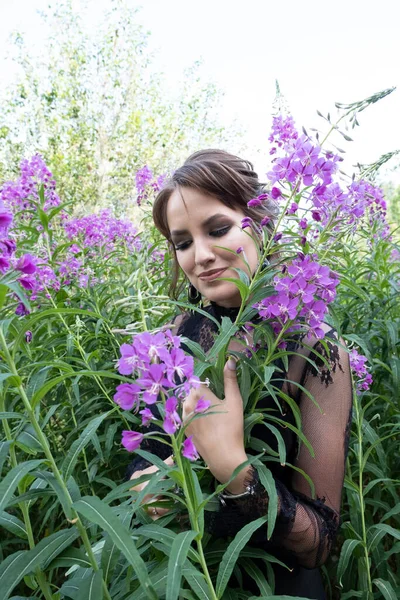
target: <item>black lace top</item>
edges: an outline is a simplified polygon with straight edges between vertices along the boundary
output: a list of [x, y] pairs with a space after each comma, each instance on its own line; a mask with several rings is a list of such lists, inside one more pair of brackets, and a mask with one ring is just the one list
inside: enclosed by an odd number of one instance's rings
[[[311, 479], [315, 487], [315, 498], [311, 497], [310, 485], [302, 474], [289, 466], [280, 466], [279, 461], [267, 463], [275, 479], [278, 497], [278, 517], [272, 538], [268, 541], [266, 530], [259, 529], [253, 537], [252, 542], [267, 549], [289, 565], [313, 568], [323, 563], [329, 554], [339, 523], [339, 516], [351, 417], [352, 397], [352, 386], [348, 355], [336, 342], [334, 331], [327, 326], [325, 334], [328, 338], [329, 356], [318, 340], [313, 347], [316, 353], [324, 356], [331, 368], [315, 354], [312, 358], [314, 366], [302, 356], [293, 355], [289, 361], [289, 368], [285, 377], [279, 375], [283, 389], [297, 404], [301, 412], [302, 431], [314, 449], [314, 458], [303, 443], [299, 448], [296, 434], [288, 427], [277, 425], [286, 446], [287, 463], [304, 471]], [[247, 523], [267, 513], [268, 505], [268, 495], [258, 481], [257, 473], [253, 471], [247, 483], [252, 493], [236, 500], [221, 501], [219, 512], [206, 512], [209, 531], [215, 536], [233, 536]], [[212, 346], [217, 328], [213, 321], [198, 313], [184, 315], [177, 333], [199, 343], [205, 352]], [[267, 444], [273, 449], [277, 449], [276, 437], [262, 423], [253, 427], [251, 435]], [[143, 448], [165, 459], [169, 455], [168, 447], [154, 440], [147, 439]], [[223, 315], [235, 319], [237, 309], [224, 309], [215, 305], [211, 305], [203, 310], [220, 320]], [[130, 465], [129, 474], [147, 467], [149, 463], [137, 457]], [[262, 409], [277, 409], [274, 400], [269, 396], [263, 400]], [[293, 412], [289, 409], [279, 417], [288, 423], [294, 424]], [[299, 345], [296, 351], [304, 355], [310, 355], [310, 350], [306, 350]], [[307, 390], [317, 402], [317, 406], [301, 388]], [[300, 386], [288, 382], [298, 382]]]

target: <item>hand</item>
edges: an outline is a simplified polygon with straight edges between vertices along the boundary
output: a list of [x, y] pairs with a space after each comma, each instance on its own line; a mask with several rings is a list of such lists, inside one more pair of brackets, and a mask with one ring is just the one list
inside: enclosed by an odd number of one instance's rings
[[[243, 404], [237, 380], [235, 359], [230, 358], [224, 367], [224, 381], [225, 399], [221, 400], [208, 388], [203, 385], [197, 389], [192, 389], [189, 395], [183, 404], [183, 416], [184, 420], [188, 419], [193, 413], [198, 401], [202, 397], [206, 400], [210, 401], [211, 405], [204, 415], [193, 420], [187, 427], [185, 432], [187, 436], [192, 435], [197, 450], [210, 469], [214, 476], [222, 483], [226, 483], [230, 478], [235, 468], [248, 459], [244, 447], [244, 427]], [[228, 486], [228, 490], [233, 493], [241, 493], [245, 490], [244, 482], [248, 469], [244, 469]], [[209, 412], [217, 414], [206, 414]]]
[[[147, 511], [152, 520], [156, 520], [162, 516], [168, 513], [170, 509], [158, 507], [154, 507], [148, 506]], [[147, 468], [133, 473], [130, 479], [135, 480], [143, 475], [155, 473], [159, 470], [157, 466], [153, 465]], [[153, 496], [150, 494], [144, 496], [143, 500], [143, 504], [151, 504], [158, 501], [163, 498], [159, 496]], [[148, 480], [135, 486], [130, 489], [133, 491], [141, 492], [148, 484]], [[171, 466], [174, 464], [172, 455], [163, 461], [167, 466]]]

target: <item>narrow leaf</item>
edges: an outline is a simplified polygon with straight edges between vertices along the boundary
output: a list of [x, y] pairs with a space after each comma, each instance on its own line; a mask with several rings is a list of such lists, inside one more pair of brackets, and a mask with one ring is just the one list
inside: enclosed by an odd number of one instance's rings
[[239, 531], [228, 547], [222, 558], [217, 577], [216, 589], [217, 595], [220, 598], [225, 590], [237, 560], [239, 556], [240, 552], [247, 543], [252, 535], [256, 530], [267, 522], [267, 516], [263, 516], [248, 524]]
[[157, 600], [157, 595], [151, 583], [147, 572], [147, 568], [136, 547], [129, 533], [123, 526], [110, 507], [96, 497], [90, 497], [86, 496], [74, 504], [74, 508], [88, 520], [95, 523], [104, 529], [110, 536], [132, 566], [133, 566], [142, 587], [146, 594], [146, 596], [152, 600]]
[[182, 572], [183, 565], [186, 560], [190, 545], [193, 540], [197, 535], [197, 532], [190, 530], [178, 534], [174, 540], [172, 546], [168, 564], [168, 575], [166, 593], [166, 600], [177, 600], [180, 592]]
[[78, 439], [73, 442], [63, 462], [61, 469], [64, 475], [65, 480], [68, 480], [71, 475], [77, 461], [80, 453], [90, 440], [102, 422], [108, 415], [108, 412], [97, 417], [90, 421], [81, 434]]
[[0, 510], [3, 510], [7, 505], [8, 500], [9, 500], [18, 484], [24, 476], [36, 467], [41, 464], [42, 460], [34, 460], [26, 461], [18, 465], [11, 470], [0, 483]]

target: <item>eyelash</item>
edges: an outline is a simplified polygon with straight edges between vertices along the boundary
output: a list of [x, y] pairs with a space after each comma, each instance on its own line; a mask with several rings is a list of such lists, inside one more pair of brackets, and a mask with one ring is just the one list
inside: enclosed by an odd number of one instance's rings
[[[222, 237], [227, 234], [231, 227], [230, 225], [215, 230], [210, 232], [209, 235], [213, 237]], [[188, 242], [182, 242], [182, 243], [175, 246], [175, 250], [178, 251], [182, 251], [186, 249], [190, 246], [191, 242], [187, 241]]]

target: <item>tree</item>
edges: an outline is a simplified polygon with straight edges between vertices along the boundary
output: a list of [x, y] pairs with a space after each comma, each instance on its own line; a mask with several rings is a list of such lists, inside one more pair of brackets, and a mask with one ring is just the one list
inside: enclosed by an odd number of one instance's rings
[[222, 96], [215, 85], [201, 81], [198, 62], [184, 75], [182, 87], [174, 98], [167, 90], [162, 76], [153, 71], [151, 58], [146, 48], [147, 36], [138, 22], [137, 10], [128, 7], [124, 0], [112, 1], [98, 26], [86, 32], [84, 20], [72, 7], [71, 0], [67, 0], [43, 16], [49, 25], [50, 34], [46, 44], [45, 59], [30, 58], [31, 53], [21, 34], [14, 37], [15, 59], [22, 70], [20, 80], [4, 93], [0, 109], [0, 175], [4, 179], [14, 174], [21, 158], [37, 152], [42, 154], [56, 177], [61, 198], [72, 201], [77, 211], [92, 205], [112, 206], [120, 213], [128, 210], [135, 198], [135, 172], [147, 163], [158, 173], [172, 169], [192, 151], [209, 146], [226, 147], [238, 131], [218, 126], [217, 108]]

